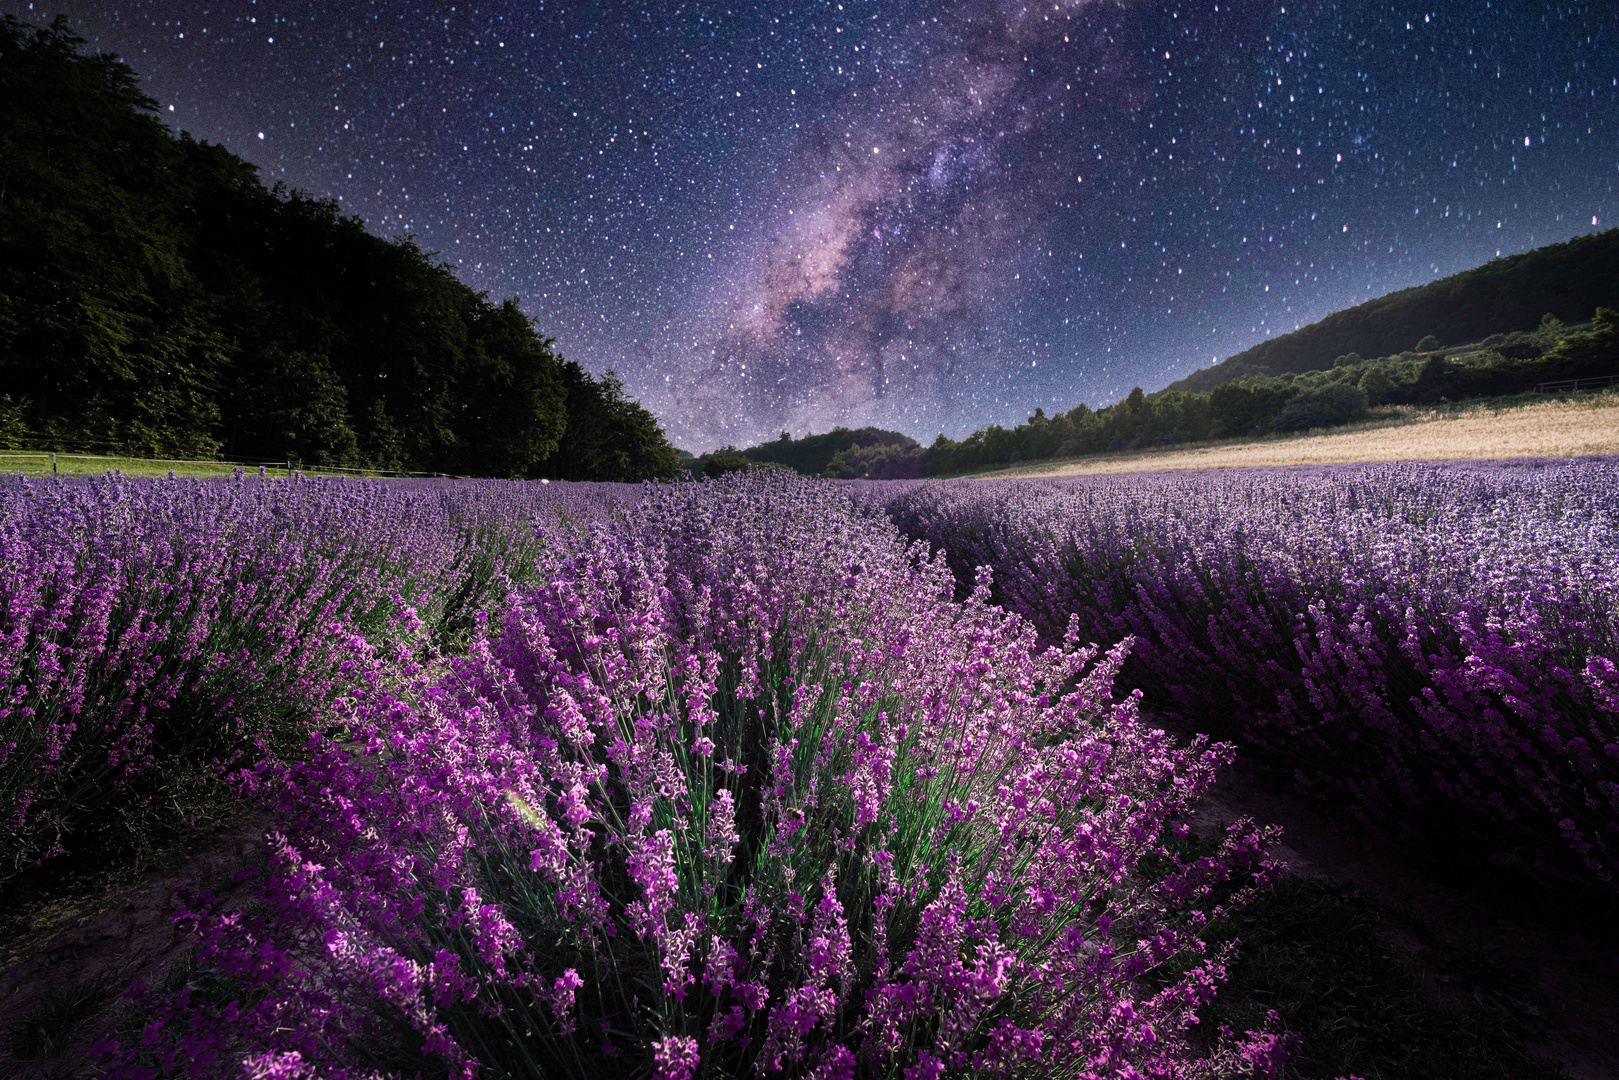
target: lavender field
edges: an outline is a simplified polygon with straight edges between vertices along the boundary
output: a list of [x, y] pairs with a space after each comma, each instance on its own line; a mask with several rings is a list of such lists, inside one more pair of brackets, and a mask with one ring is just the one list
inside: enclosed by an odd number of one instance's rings
[[1406, 464], [1146, 475], [1127, 479], [871, 486], [862, 497], [889, 513], [904, 531], [946, 553], [960, 582], [991, 567], [996, 601], [1031, 621], [1048, 640], [1134, 641], [1125, 678], [1156, 707], [1241, 744], [1293, 778], [1297, 788], [1348, 810], [1390, 838], [1454, 860], [1513, 868], [1539, 878], [1610, 893], [1619, 859], [1619, 464], [1612, 458], [1439, 465]]
[[101, 1041], [98, 1068], [119, 1076], [835, 1077], [1280, 1075], [1298, 1042], [1274, 1014], [1241, 1032], [1198, 1024], [1242, 946], [1220, 927], [1272, 887], [1274, 830], [1249, 821], [1194, 832], [1198, 802], [1234, 754], [1247, 754], [1389, 842], [1582, 895], [1610, 895], [1619, 839], [1619, 651], [1615, 625], [1619, 464], [1590, 460], [1495, 467], [1411, 465], [1031, 481], [847, 484], [756, 474], [674, 485], [222, 480], [8, 482], [0, 491], [0, 888], [74, 858], [135, 852], [230, 801], [262, 807], [274, 824], [249, 904], [194, 897], [177, 924], [196, 943], [194, 976], [130, 992], [131, 1021]]

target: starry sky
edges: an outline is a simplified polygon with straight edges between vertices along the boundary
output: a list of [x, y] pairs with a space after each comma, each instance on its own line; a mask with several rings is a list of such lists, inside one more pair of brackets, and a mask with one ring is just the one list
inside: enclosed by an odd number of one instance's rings
[[0, 9], [39, 22], [60, 12], [95, 47], [128, 59], [169, 122], [256, 162], [264, 178], [338, 200], [379, 235], [411, 234], [476, 288], [519, 302], [562, 354], [598, 372], [613, 368], [687, 450], [871, 423], [930, 439], [1121, 397], [1137, 384], [1149, 389], [1348, 305], [1512, 253], [1619, 223], [1619, 10], [1614, 5], [1503, 0], [1216, 3], [1211, 0], [848, 0], [422, 3], [417, 0], [67, 0], [55, 6], [0, 0]]

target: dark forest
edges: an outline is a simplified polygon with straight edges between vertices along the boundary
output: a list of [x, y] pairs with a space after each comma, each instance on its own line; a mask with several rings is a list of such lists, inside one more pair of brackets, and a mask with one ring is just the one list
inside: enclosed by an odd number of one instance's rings
[[228, 150], [167, 129], [129, 66], [112, 56], [89, 55], [63, 23], [37, 30], [8, 17], [0, 26], [0, 442], [12, 446], [190, 458], [224, 458], [471, 475], [620, 481], [674, 476], [678, 460], [654, 416], [630, 398], [611, 371], [601, 378], [560, 357], [512, 299], [497, 301], [463, 284], [447, 265], [408, 238], [380, 239], [332, 202], [261, 182], [254, 167]]

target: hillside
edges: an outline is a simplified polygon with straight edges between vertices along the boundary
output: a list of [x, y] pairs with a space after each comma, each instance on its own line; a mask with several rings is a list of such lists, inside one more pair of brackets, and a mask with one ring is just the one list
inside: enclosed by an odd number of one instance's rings
[[1202, 391], [1252, 375], [1294, 373], [1331, 369], [1338, 357], [1351, 353], [1368, 358], [1393, 356], [1416, 348], [1420, 339], [1434, 335], [1439, 347], [1452, 348], [1497, 334], [1534, 330], [1547, 312], [1566, 323], [1585, 321], [1598, 306], [1619, 306], [1619, 228], [1509, 256], [1425, 285], [1396, 292], [1334, 314], [1301, 329], [1264, 342], [1169, 385], [1166, 390]]
[[612, 373], [599, 378], [557, 355], [512, 299], [498, 302], [460, 282], [451, 267], [407, 238], [383, 240], [331, 202], [260, 182], [255, 166], [225, 149], [168, 130], [128, 66], [114, 56], [89, 54], [62, 21], [41, 30], [7, 16], [0, 20], [0, 447], [184, 458], [227, 457], [508, 477], [625, 480], [674, 476], [677, 458], [652, 414], [630, 399]]

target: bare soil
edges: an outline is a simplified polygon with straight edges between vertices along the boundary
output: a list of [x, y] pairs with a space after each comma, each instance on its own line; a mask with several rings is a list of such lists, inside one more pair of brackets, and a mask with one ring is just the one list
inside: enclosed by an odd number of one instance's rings
[[[243, 810], [215, 830], [183, 839], [144, 864], [67, 868], [46, 879], [8, 883], [8, 891], [0, 896], [0, 1073], [7, 1076], [64, 1078], [91, 1074], [90, 1048], [111, 1029], [125, 1010], [117, 995], [138, 980], [149, 986], [161, 985], [173, 966], [186, 958], [190, 947], [171, 920], [187, 893], [206, 892], [230, 900], [243, 891], [242, 872], [264, 865], [266, 817]], [[107, 1001], [71, 1030], [63, 1044], [53, 1046], [37, 1023], [51, 1018], [51, 1008], [42, 1008], [53, 994], [100, 981], [113, 990]], [[19, 1056], [19, 1042], [29, 1047]]]
[[[1222, 773], [1199, 813], [1200, 823], [1212, 825], [1246, 817], [1283, 827], [1283, 840], [1274, 852], [1294, 873], [1353, 885], [1383, 908], [1387, 941], [1413, 957], [1429, 990], [1443, 1000], [1469, 996], [1494, 1008], [1530, 1035], [1522, 1047], [1541, 1059], [1562, 1064], [1574, 1080], [1619, 1080], [1619, 953], [1614, 952], [1612, 931], [1602, 927], [1608, 944], [1590, 938], [1549, 899], [1529, 897], [1482, 878], [1464, 882], [1434, 877], [1344, 819], [1279, 787], [1258, 768], [1240, 759]], [[1157, 718], [1173, 731], [1179, 725]]]

